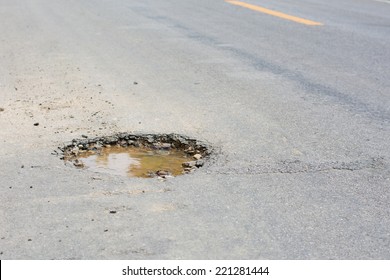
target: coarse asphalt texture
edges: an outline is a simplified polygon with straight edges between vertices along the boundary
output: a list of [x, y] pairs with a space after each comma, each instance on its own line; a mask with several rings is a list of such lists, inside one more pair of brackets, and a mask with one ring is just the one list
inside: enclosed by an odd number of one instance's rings
[[[246, 0], [242, 2], [323, 24], [311, 26], [224, 1], [132, 0], [66, 0], [0, 0], [0, 259], [390, 259], [390, 1], [358, 0], [288, 0], [284, 1]], [[53, 151], [75, 138], [111, 135], [119, 132], [136, 133], [178, 133], [209, 143], [215, 150], [212, 160], [194, 173], [166, 180], [119, 177], [66, 166]]]

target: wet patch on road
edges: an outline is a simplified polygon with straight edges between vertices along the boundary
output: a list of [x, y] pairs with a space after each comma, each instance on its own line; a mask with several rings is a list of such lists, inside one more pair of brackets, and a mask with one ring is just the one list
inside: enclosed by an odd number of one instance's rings
[[83, 135], [83, 139], [75, 139], [68, 143], [63, 148], [59, 147], [62, 155], [61, 159], [77, 168], [83, 169], [87, 169], [94, 172], [108, 173], [112, 175], [131, 177], [152, 178], [150, 177], [168, 178], [190, 173], [203, 166], [211, 154], [211, 149], [209, 145], [192, 138], [176, 134], [135, 134], [122, 133], [111, 136], [100, 137], [88, 139], [88, 136]]

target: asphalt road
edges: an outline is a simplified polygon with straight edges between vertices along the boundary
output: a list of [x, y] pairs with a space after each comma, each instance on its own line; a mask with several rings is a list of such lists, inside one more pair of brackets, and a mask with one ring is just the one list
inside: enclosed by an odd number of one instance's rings
[[[390, 1], [358, 0], [283, 0], [208, 1], [150, 0], [141, 1], [119, 0], [64, 1], [56, 0], [0, 0], [0, 210], [0, 259], [390, 259]], [[66, 167], [52, 152], [63, 143], [82, 136], [109, 135], [116, 132], [180, 133], [208, 142], [215, 148], [213, 160], [195, 173], [162, 182], [154, 179], [130, 179]]]

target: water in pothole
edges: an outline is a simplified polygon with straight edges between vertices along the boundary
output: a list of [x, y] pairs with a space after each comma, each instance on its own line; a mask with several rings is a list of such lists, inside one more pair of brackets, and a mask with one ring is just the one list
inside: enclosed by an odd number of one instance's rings
[[97, 151], [88, 151], [79, 154], [78, 159], [83, 167], [95, 172], [110, 173], [108, 174], [132, 177], [141, 177], [145, 178], [152, 177], [156, 175], [161, 176], [177, 176], [183, 174], [183, 163], [187, 162], [190, 158], [184, 151], [171, 149], [172, 150], [155, 150], [143, 148], [112, 146], [103, 148]]

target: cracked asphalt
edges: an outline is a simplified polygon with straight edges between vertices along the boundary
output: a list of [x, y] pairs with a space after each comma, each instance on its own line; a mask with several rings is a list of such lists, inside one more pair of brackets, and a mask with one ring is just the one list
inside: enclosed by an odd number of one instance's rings
[[[251, 0], [245, 3], [322, 23], [316, 26], [307, 25], [223, 1], [184, 1], [172, 0], [118, 1], [0, 0], [0, 188], [0, 259], [390, 259], [390, 71], [389, 3], [371, 0], [289, 1]], [[177, 133], [201, 140], [214, 148], [212, 159], [194, 173], [164, 181], [154, 179], [126, 178], [77, 169], [65, 165], [54, 151], [73, 139], [106, 136], [121, 132], [132, 133]]]

